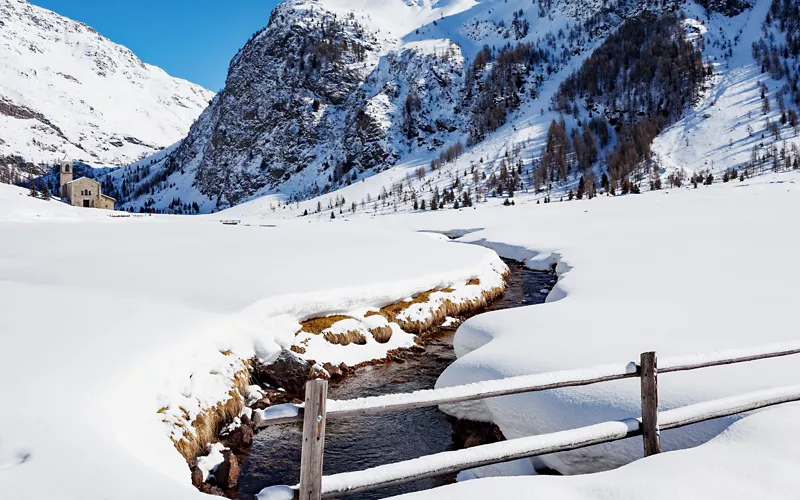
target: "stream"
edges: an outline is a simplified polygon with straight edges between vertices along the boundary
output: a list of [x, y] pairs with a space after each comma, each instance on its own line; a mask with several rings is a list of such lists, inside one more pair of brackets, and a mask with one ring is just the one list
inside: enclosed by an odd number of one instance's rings
[[[353, 417], [347, 420], [333, 420], [327, 423], [324, 469], [326, 475], [363, 469], [445, 451], [458, 449], [453, 440], [453, 426], [436, 406], [379, 415]], [[347, 399], [413, 391], [433, 388], [439, 376], [456, 358], [453, 348], [454, 332], [440, 330], [426, 336], [426, 352], [401, 361], [361, 368], [353, 375], [329, 385], [329, 399]], [[293, 485], [299, 482], [302, 430], [299, 425], [267, 426], [256, 435], [248, 459], [241, 464], [237, 500], [250, 500], [265, 487], [275, 485]], [[543, 290], [552, 288], [556, 277], [551, 273], [534, 271], [515, 261], [505, 260], [511, 271], [506, 293], [486, 310], [491, 311], [543, 303], [546, 296]], [[455, 482], [454, 474], [352, 495], [347, 497], [356, 500], [370, 500], [427, 489]]]

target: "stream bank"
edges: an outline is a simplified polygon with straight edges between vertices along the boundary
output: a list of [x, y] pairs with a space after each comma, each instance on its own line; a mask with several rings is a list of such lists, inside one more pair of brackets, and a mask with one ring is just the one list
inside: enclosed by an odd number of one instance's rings
[[[494, 427], [483, 424], [456, 421], [434, 407], [374, 416], [354, 417], [345, 421], [332, 421], [327, 425], [324, 470], [328, 474], [357, 470], [464, 447], [502, 438]], [[456, 359], [453, 347], [454, 331], [439, 328], [425, 335], [425, 353], [409, 352], [389, 362], [362, 367], [349, 376], [333, 381], [329, 387], [329, 399], [344, 399], [414, 391], [433, 388], [440, 374]], [[241, 463], [237, 490], [227, 492], [230, 497], [240, 500], [250, 500], [265, 487], [281, 484], [297, 484], [299, 477], [302, 430], [298, 424], [266, 427], [254, 437], [250, 453]], [[554, 274], [530, 270], [518, 262], [505, 260], [510, 270], [505, 294], [487, 307], [486, 312], [543, 303], [556, 278]], [[357, 500], [371, 500], [434, 487], [456, 481], [454, 474], [350, 496]]]

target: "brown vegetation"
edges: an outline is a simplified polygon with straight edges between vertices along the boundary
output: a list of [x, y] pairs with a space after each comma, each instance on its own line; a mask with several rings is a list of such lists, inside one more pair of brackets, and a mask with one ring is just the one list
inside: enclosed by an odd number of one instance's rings
[[368, 341], [362, 332], [358, 331], [348, 331], [344, 333], [338, 333], [326, 332], [323, 336], [326, 341], [332, 344], [341, 345], [345, 346], [350, 344], [365, 345]]
[[379, 327], [373, 328], [369, 330], [375, 340], [379, 343], [383, 344], [388, 343], [392, 336], [392, 328], [388, 325]]
[[[456, 303], [448, 299], [444, 300], [424, 321], [406, 321], [397, 318], [412, 305], [429, 302], [432, 294], [437, 292], [450, 293], [456, 291], [451, 288], [423, 292], [415, 296], [409, 301], [403, 301], [388, 305], [383, 308], [378, 312], [369, 312], [367, 316], [379, 314], [383, 316], [390, 322], [395, 322], [405, 331], [416, 335], [420, 335], [440, 324], [449, 316], [455, 317], [461, 315], [474, 313], [484, 308], [504, 293], [505, 285], [484, 291], [478, 299]], [[467, 284], [478, 284], [481, 282], [476, 279]]]
[[351, 317], [342, 315], [334, 315], [330, 316], [314, 318], [301, 322], [301, 328], [298, 332], [302, 331], [316, 335], [318, 335], [340, 321], [348, 319], [352, 319]]
[[216, 406], [205, 409], [197, 416], [193, 422], [188, 423], [189, 417], [188, 412], [184, 411], [185, 420], [192, 429], [185, 429], [187, 424], [179, 423], [178, 425], [184, 428], [183, 438], [173, 443], [189, 464], [193, 464], [198, 456], [205, 453], [207, 444], [216, 441], [222, 429], [241, 413], [244, 405], [244, 396], [247, 387], [250, 383], [250, 365], [245, 363], [245, 368], [236, 374], [232, 382], [232, 388], [229, 392], [229, 397], [227, 401], [218, 403]]

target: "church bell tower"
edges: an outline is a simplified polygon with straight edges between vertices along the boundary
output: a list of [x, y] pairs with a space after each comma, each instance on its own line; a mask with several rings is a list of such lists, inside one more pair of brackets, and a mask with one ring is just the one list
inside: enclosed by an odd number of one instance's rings
[[60, 197], [63, 199], [67, 199], [66, 184], [73, 180], [73, 167], [72, 162], [65, 158], [65, 159], [60, 162]]

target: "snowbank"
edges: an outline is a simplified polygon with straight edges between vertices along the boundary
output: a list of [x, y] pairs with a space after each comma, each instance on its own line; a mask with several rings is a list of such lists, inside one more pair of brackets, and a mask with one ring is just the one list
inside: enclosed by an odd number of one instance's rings
[[619, 500], [648, 498], [653, 500], [683, 498], [721, 500], [765, 498], [796, 498], [800, 480], [795, 471], [800, 459], [800, 436], [796, 424], [800, 411], [800, 404], [793, 403], [751, 415], [735, 423], [723, 433], [704, 445], [692, 449], [656, 455], [615, 470], [596, 474], [568, 477], [554, 477], [550, 476], [480, 479], [396, 498], [413, 500], [448, 498], [477, 499], [492, 498], [521, 499], [580, 500], [604, 498]]

